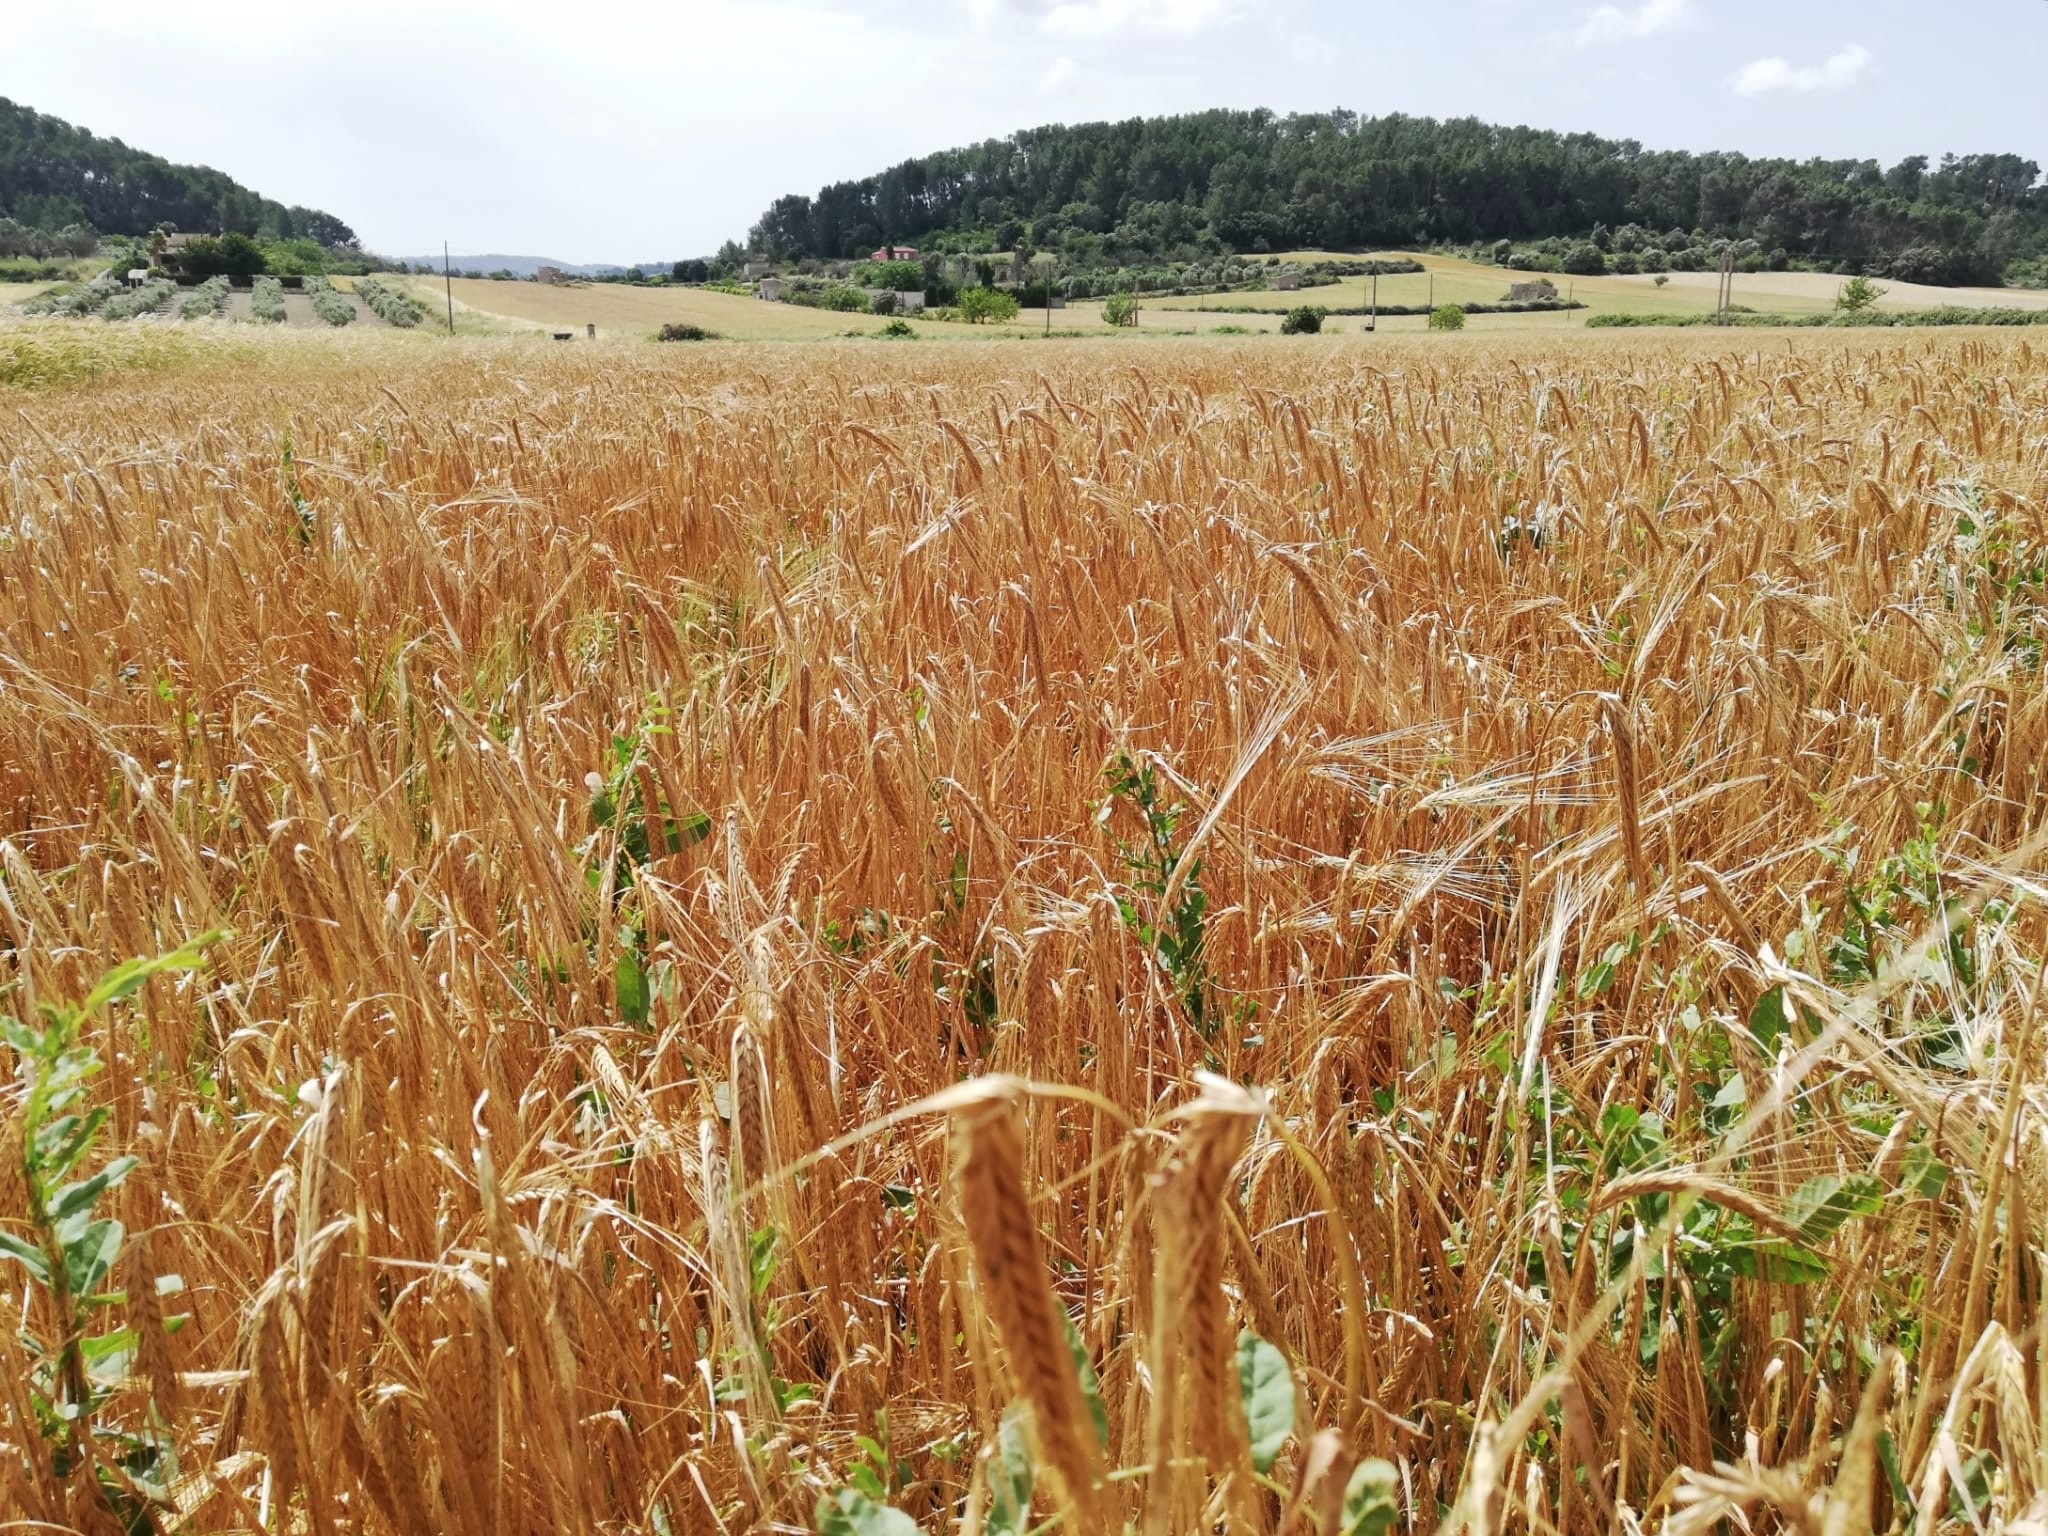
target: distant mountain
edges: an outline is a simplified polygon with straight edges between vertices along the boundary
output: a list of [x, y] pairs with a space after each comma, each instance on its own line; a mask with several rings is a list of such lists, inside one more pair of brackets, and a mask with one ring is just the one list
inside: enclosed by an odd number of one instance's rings
[[274, 239], [310, 238], [327, 247], [355, 247], [354, 230], [331, 214], [266, 198], [212, 168], [178, 165], [0, 97], [0, 218], [27, 229], [53, 231], [84, 225], [101, 234], [141, 236], [164, 224], [186, 233], [240, 233]]
[[1719, 240], [1756, 242], [1758, 260], [1852, 268], [1927, 282], [1995, 282], [2024, 268], [2048, 270], [2048, 194], [2036, 162], [2011, 153], [1909, 158], [1887, 169], [1874, 160], [1766, 159], [1725, 152], [1652, 151], [1635, 142], [1480, 122], [1333, 112], [1282, 117], [1264, 109], [1043, 127], [907, 161], [873, 175], [776, 200], [751, 232], [752, 248], [778, 258], [856, 256], [887, 241], [1005, 251], [1024, 241], [1077, 269], [1107, 264], [1308, 248], [1363, 249], [1482, 242], [1589, 241], [1601, 248], [1627, 233], [1619, 249], [1660, 253]]
[[[541, 266], [556, 267], [566, 275], [590, 278], [621, 275], [629, 269], [628, 265], [607, 263], [579, 264], [551, 257], [488, 253], [484, 254], [454, 254], [446, 259], [456, 273], [468, 271], [496, 272], [509, 271], [521, 278], [532, 278]], [[432, 255], [401, 258], [408, 266], [425, 266], [439, 272], [444, 258], [437, 253]], [[647, 274], [666, 273], [673, 267], [673, 260], [638, 263]]]

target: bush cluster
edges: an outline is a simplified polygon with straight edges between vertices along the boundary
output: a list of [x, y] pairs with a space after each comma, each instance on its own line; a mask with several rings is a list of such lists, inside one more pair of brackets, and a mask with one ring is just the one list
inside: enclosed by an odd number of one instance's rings
[[80, 317], [96, 313], [107, 303], [120, 295], [123, 290], [121, 282], [110, 274], [104, 274], [88, 283], [57, 288], [38, 296], [25, 305], [26, 312], [35, 315], [66, 317]]
[[120, 291], [104, 303], [98, 312], [101, 319], [112, 322], [125, 321], [155, 311], [176, 293], [176, 286], [165, 278], [153, 278], [136, 288]]
[[1282, 335], [1311, 335], [1320, 333], [1327, 312], [1322, 308], [1304, 305], [1291, 310], [1283, 317], [1279, 330]]
[[420, 301], [372, 278], [362, 278], [356, 283], [356, 294], [373, 313], [394, 327], [410, 329], [416, 327], [425, 316], [426, 308]]
[[1720, 325], [1753, 328], [1924, 328], [1970, 326], [2001, 327], [2048, 326], [2048, 309], [2036, 310], [2009, 307], [1969, 308], [1951, 306], [1917, 311], [1865, 311], [1791, 315], [1736, 312], [1722, 318], [1710, 313], [1672, 315], [1600, 314], [1587, 318], [1586, 328], [1688, 328]]
[[1001, 324], [1015, 320], [1020, 310], [1019, 302], [1015, 295], [999, 289], [980, 287], [965, 290], [961, 293], [958, 307], [961, 317], [970, 324], [996, 323]]
[[251, 276], [268, 271], [268, 261], [264, 249], [248, 236], [237, 232], [218, 236], [202, 236], [192, 240], [175, 253], [176, 267], [189, 274], [202, 277], [216, 275]]
[[868, 313], [872, 310], [869, 296], [858, 288], [839, 282], [818, 283], [793, 280], [784, 288], [783, 301], [794, 305], [842, 313]]
[[663, 325], [655, 338], [662, 342], [695, 342], [719, 340], [718, 334], [695, 324], [670, 322]]
[[218, 314], [229, 298], [230, 286], [225, 276], [216, 276], [207, 280], [189, 293], [180, 304], [179, 315], [182, 320], [190, 321], [208, 318]]
[[275, 324], [284, 322], [287, 314], [282, 284], [276, 278], [262, 277], [254, 282], [251, 303], [251, 317], [258, 322]]
[[0, 257], [28, 258], [37, 261], [49, 261], [61, 258], [78, 259], [93, 255], [98, 245], [98, 235], [90, 225], [74, 223], [53, 231], [27, 226], [10, 217], [0, 217]]
[[325, 276], [309, 275], [304, 278], [303, 289], [309, 296], [316, 315], [326, 324], [336, 327], [348, 325], [357, 317], [355, 307], [347, 298], [338, 292]]

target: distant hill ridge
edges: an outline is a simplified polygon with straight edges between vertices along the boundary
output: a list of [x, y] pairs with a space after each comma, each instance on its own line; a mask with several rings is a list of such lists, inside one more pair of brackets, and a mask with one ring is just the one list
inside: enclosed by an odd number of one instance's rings
[[0, 217], [28, 229], [57, 230], [84, 224], [100, 234], [142, 236], [163, 224], [191, 234], [235, 232], [272, 239], [311, 239], [327, 247], [355, 247], [356, 233], [335, 215], [266, 198], [211, 167], [179, 165], [0, 97]]
[[[670, 272], [674, 264], [670, 259], [630, 264], [598, 263], [574, 263], [557, 258], [499, 253], [457, 254], [446, 258], [450, 268], [458, 275], [468, 272], [494, 273], [508, 271], [521, 278], [532, 278], [542, 266], [555, 267], [567, 277], [621, 276], [635, 265], [650, 276]], [[442, 271], [443, 257], [439, 254], [398, 258], [406, 266], [428, 268], [436, 272]]]
[[2048, 272], [2048, 197], [2037, 163], [2009, 153], [1911, 158], [1887, 169], [1874, 160], [1755, 159], [1740, 154], [1645, 150], [1638, 142], [1465, 120], [1217, 110], [1188, 115], [1042, 127], [910, 160], [865, 178], [777, 199], [750, 232], [753, 248], [778, 258], [858, 256], [888, 240], [1008, 251], [1021, 240], [1080, 265], [1308, 248], [1359, 249], [1583, 238], [1629, 226], [1663, 245], [1674, 231], [1755, 243], [1791, 262], [1855, 266], [1941, 283], [1999, 283], [2020, 269]]

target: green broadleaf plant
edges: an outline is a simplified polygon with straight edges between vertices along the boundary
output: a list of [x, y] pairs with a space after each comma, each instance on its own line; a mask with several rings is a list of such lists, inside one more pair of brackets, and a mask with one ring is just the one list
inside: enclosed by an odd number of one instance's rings
[[168, 954], [127, 961], [107, 973], [79, 1005], [43, 1003], [40, 1028], [0, 1016], [0, 1040], [14, 1051], [22, 1140], [3, 1154], [18, 1158], [26, 1193], [26, 1233], [0, 1231], [0, 1259], [19, 1264], [48, 1303], [25, 1314], [56, 1319], [53, 1336], [23, 1335], [22, 1344], [33, 1364], [28, 1388], [57, 1475], [67, 1478], [82, 1466], [92, 1468], [101, 1497], [114, 1517], [133, 1529], [149, 1505], [163, 1505], [172, 1473], [168, 1441], [154, 1434], [122, 1434], [98, 1422], [97, 1413], [126, 1379], [138, 1342], [129, 1327], [95, 1333], [101, 1311], [124, 1298], [104, 1289], [121, 1255], [126, 1233], [121, 1221], [98, 1214], [102, 1199], [119, 1188], [138, 1165], [135, 1156], [117, 1156], [93, 1171], [91, 1163], [109, 1111], [90, 1102], [92, 1081], [105, 1067], [95, 1050], [79, 1041], [85, 1023], [103, 1009], [134, 997], [152, 977], [197, 970], [207, 948], [225, 936], [216, 932], [200, 936]]

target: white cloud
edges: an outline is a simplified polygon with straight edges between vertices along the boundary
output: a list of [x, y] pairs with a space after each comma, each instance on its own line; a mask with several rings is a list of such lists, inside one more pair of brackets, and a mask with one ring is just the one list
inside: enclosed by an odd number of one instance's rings
[[1195, 35], [1236, 18], [1247, 6], [1248, 0], [966, 0], [970, 19], [985, 25], [1006, 9], [1035, 18], [1041, 31], [1054, 36], [1073, 38], [1104, 38], [1126, 33], [1149, 33], [1183, 37]]
[[1074, 81], [1079, 75], [1079, 69], [1073, 58], [1062, 56], [1055, 60], [1040, 79], [1039, 89], [1042, 94], [1055, 94]]
[[1644, 0], [1631, 8], [1606, 3], [1587, 12], [1573, 39], [1580, 48], [1644, 39], [1688, 25], [1694, 20], [1693, 0]]
[[1730, 87], [1736, 94], [1750, 96], [1785, 90], [1804, 92], [1845, 89], [1858, 81], [1875, 60], [1870, 51], [1859, 44], [1850, 43], [1819, 65], [1796, 67], [1781, 56], [1761, 59], [1748, 64], [1730, 79]]

